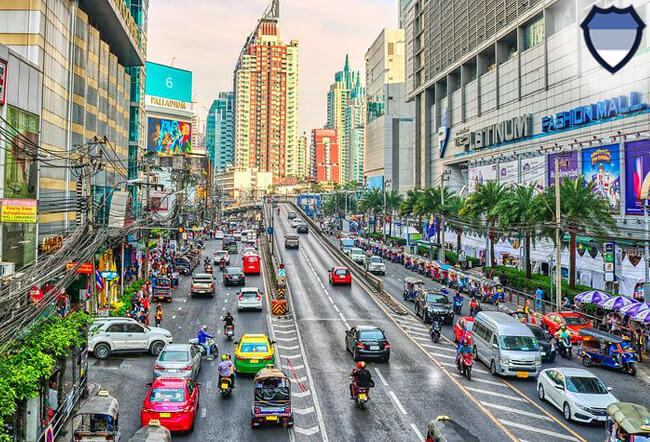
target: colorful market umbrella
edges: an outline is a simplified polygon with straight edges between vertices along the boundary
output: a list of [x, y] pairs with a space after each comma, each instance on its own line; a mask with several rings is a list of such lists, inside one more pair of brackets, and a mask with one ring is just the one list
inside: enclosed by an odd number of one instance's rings
[[575, 296], [574, 302], [579, 303], [591, 303], [598, 304], [612, 297], [609, 294], [595, 290], [583, 292]]
[[650, 304], [646, 303], [638, 302], [636, 303], [631, 304], [624, 306], [619, 309], [619, 313], [626, 314], [628, 315], [633, 316], [642, 311], [648, 309], [650, 309]]
[[623, 307], [630, 304], [637, 303], [634, 299], [623, 296], [615, 296], [598, 303], [598, 306], [604, 309], [609, 310], [618, 310]]
[[644, 323], [650, 323], [650, 309], [644, 309], [639, 312], [634, 316], [632, 318], [633, 321]]

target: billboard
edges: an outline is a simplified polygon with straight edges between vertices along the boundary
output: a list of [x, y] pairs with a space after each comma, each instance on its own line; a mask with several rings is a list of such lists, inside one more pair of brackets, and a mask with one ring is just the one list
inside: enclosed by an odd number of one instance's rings
[[543, 156], [537, 156], [539, 157], [523, 158], [522, 157], [520, 167], [521, 183], [527, 185], [534, 184], [539, 191], [543, 190], [545, 186], [546, 164], [546, 158]]
[[560, 180], [567, 179], [574, 179], [579, 176], [578, 159], [578, 152], [576, 151], [563, 153], [551, 154], [548, 155], [548, 178], [547, 183], [549, 187], [554, 186], [555, 172], [555, 160], [559, 158], [559, 176]]
[[37, 200], [29, 199], [2, 199], [0, 221], [4, 223], [36, 223], [37, 219]]
[[519, 164], [518, 160], [511, 160], [513, 161], [499, 162], [499, 182], [504, 185], [508, 187], [515, 185], [518, 181], [518, 174]]
[[645, 179], [647, 179], [650, 172], [650, 140], [637, 141], [625, 143], [625, 163], [626, 175], [625, 179], [626, 189], [625, 194], [626, 204], [626, 213], [637, 215], [643, 214], [643, 203], [641, 200], [641, 188]]
[[497, 164], [489, 164], [487, 165], [476, 166], [468, 168], [469, 182], [469, 192], [473, 193], [480, 184], [484, 184], [490, 181], [497, 181]]
[[185, 102], [192, 102], [192, 72], [151, 62], [146, 62], [146, 74], [145, 95], [158, 97]]
[[586, 149], [582, 150], [582, 172], [586, 183], [592, 182], [596, 185], [595, 192], [608, 200], [612, 211], [618, 211], [620, 204], [620, 179], [619, 144], [610, 145]]
[[12, 127], [8, 129], [7, 140], [7, 145], [4, 168], [4, 198], [36, 199], [36, 194], [38, 167], [34, 159], [36, 146], [39, 142], [39, 117], [8, 105], [7, 110], [7, 122]]
[[182, 121], [155, 117], [148, 117], [148, 133], [147, 150], [150, 152], [155, 152], [162, 156], [167, 156], [187, 153], [191, 153], [191, 123]]

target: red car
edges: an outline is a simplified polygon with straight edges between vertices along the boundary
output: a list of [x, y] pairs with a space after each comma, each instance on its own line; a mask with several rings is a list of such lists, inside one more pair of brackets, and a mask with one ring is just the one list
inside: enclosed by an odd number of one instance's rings
[[148, 384], [150, 389], [145, 398], [141, 412], [141, 426], [147, 426], [151, 420], [157, 420], [165, 427], [171, 431], [180, 431], [193, 430], [195, 418], [199, 403], [200, 385], [191, 379], [171, 378], [159, 378], [154, 380], [153, 384]]
[[351, 271], [346, 267], [333, 267], [329, 269], [329, 278], [330, 284], [335, 285], [341, 284], [346, 285], [351, 285], [352, 281]]
[[[460, 317], [456, 323], [454, 327], [454, 341], [460, 343], [460, 342], [465, 332], [465, 337], [471, 346], [472, 340], [471, 340], [473, 324], [475, 318], [470, 316], [468, 317]], [[467, 329], [467, 332], [464, 330]]]
[[565, 324], [571, 335], [572, 342], [575, 343], [580, 340], [579, 330], [583, 328], [590, 327], [592, 326], [590, 322], [582, 314], [569, 311], [564, 311], [562, 312], [555, 312], [549, 313], [542, 317], [542, 324], [548, 331], [551, 335], [555, 335], [562, 325]]

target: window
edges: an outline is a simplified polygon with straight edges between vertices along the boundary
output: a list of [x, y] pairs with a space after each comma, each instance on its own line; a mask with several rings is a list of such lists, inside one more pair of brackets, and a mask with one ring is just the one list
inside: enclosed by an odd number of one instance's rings
[[268, 352], [268, 347], [266, 343], [242, 343], [240, 350], [241, 352], [246, 353], [263, 353]]
[[122, 323], [116, 323], [118, 324], [113, 324], [109, 326], [106, 330], [109, 333], [120, 333], [124, 332], [124, 324]]
[[381, 330], [375, 329], [377, 330], [363, 330], [359, 331], [358, 336], [359, 339], [368, 340], [381, 340], [385, 338], [383, 333]]
[[151, 391], [149, 402], [185, 402], [185, 391], [181, 388], [169, 389], [171, 388], [156, 388]]
[[544, 25], [544, 17], [540, 14], [531, 21], [524, 26], [524, 49], [529, 49], [543, 42], [545, 34]]
[[144, 333], [144, 331], [143, 327], [138, 324], [130, 323], [126, 324], [125, 325], [125, 331], [128, 333]]
[[586, 394], [607, 394], [608, 391], [604, 384], [596, 377], [568, 377], [566, 380], [566, 386], [567, 390], [575, 393]]
[[538, 351], [539, 348], [537, 340], [533, 337], [525, 336], [499, 336], [500, 347], [502, 350], [525, 351]]
[[169, 362], [184, 362], [188, 361], [188, 355], [186, 351], [164, 351], [159, 358], [160, 361]]

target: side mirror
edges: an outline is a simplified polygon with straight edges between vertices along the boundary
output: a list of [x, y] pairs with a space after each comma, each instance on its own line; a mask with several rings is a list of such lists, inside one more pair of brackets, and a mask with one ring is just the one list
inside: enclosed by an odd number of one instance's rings
[[608, 392], [610, 392], [614, 389], [612, 387], [606, 387]]
[[331, 273], [333, 268], [331, 267], [329, 267], [328, 269], [328, 273], [329, 271]]
[[495, 343], [493, 343], [492, 346], [492, 348], [497, 349], [498, 349], [498, 345]]
[[273, 345], [277, 343], [275, 342], [277, 341], [273, 340], [271, 341], [271, 345]]
[[197, 388], [198, 387], [200, 387], [204, 384], [200, 383], [196, 383]]
[[150, 382], [145, 384], [147, 385], [145, 386], [151, 387], [152, 385], [152, 383]]
[[234, 341], [234, 345], [236, 346], [239, 345], [239, 341]]

